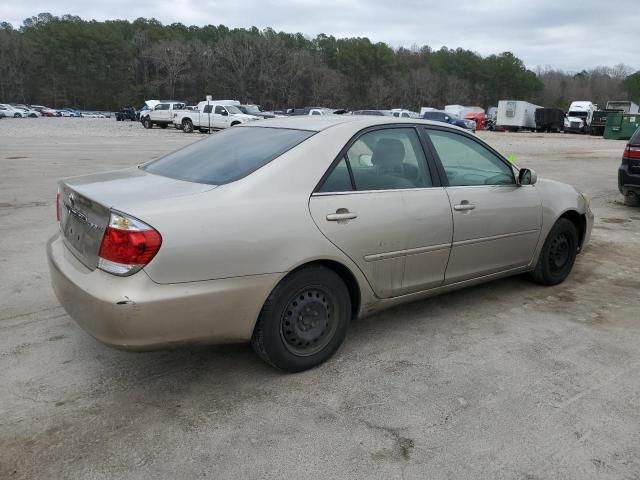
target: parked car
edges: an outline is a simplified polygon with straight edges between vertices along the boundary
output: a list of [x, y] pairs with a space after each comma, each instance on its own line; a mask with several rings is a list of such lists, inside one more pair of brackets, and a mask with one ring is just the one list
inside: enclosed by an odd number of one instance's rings
[[359, 115], [374, 116], [393, 116], [390, 110], [373, 110], [369, 109], [371, 110], [356, 110], [351, 112], [351, 115], [355, 115], [355, 116]]
[[24, 110], [16, 108], [11, 105], [7, 104], [0, 104], [0, 110], [4, 113], [6, 117], [23, 118], [26, 116]]
[[37, 118], [43, 116], [40, 112], [29, 107], [16, 107], [25, 112], [25, 117], [33, 118]]
[[638, 128], [629, 141], [624, 150], [622, 161], [618, 171], [618, 185], [620, 193], [623, 195], [625, 205], [632, 206], [640, 206], [640, 128]]
[[476, 122], [472, 120], [466, 119], [461, 119], [453, 115], [441, 110], [433, 110], [424, 112], [422, 118], [428, 120], [439, 122], [446, 123], [460, 127], [475, 132], [476, 130]]
[[419, 118], [419, 114], [416, 112], [404, 109], [392, 109], [391, 112], [392, 116], [399, 118]]
[[173, 123], [176, 127], [181, 129], [186, 133], [192, 133], [196, 128], [202, 132], [207, 132], [210, 130], [219, 130], [235, 126], [247, 122], [259, 120], [260, 117], [245, 114], [235, 105], [218, 103], [218, 101], [203, 101], [198, 103], [198, 111], [182, 110], [174, 113]]
[[237, 105], [237, 107], [242, 113], [262, 118], [263, 119], [275, 118], [276, 116], [273, 112], [265, 112], [261, 111], [259, 106], [255, 105]]
[[59, 113], [60, 111], [62, 117], [82, 117], [82, 115], [80, 111], [69, 108], [64, 108], [59, 110]]
[[486, 114], [483, 112], [469, 112], [464, 115], [463, 119], [471, 120], [475, 122], [475, 130], [486, 130]]
[[53, 289], [69, 315], [101, 342], [120, 348], [139, 350], [193, 342], [251, 341], [256, 352], [267, 362], [289, 372], [309, 369], [332, 357], [344, 339], [350, 320], [391, 306], [497, 278], [527, 272], [538, 284], [557, 285], [569, 275], [576, 257], [589, 240], [593, 219], [588, 199], [570, 185], [539, 179], [531, 169], [518, 168], [474, 135], [443, 123], [369, 116], [332, 116], [328, 117], [297, 117], [242, 124], [135, 168], [70, 178], [59, 182], [58, 206], [59, 232], [46, 244]]
[[123, 107], [117, 112], [116, 113], [116, 121], [122, 121], [127, 120], [136, 121], [136, 112], [134, 108], [132, 107]]
[[163, 129], [172, 124], [173, 124], [174, 112], [184, 110], [186, 104], [182, 102], [170, 100], [171, 101], [163, 101], [153, 106], [151, 110], [145, 112], [140, 114], [140, 120], [145, 128], [150, 130], [155, 124]]
[[43, 117], [53, 117], [60, 116], [60, 113], [56, 110], [45, 106], [39, 105], [32, 105], [31, 108], [39, 112], [40, 112]]

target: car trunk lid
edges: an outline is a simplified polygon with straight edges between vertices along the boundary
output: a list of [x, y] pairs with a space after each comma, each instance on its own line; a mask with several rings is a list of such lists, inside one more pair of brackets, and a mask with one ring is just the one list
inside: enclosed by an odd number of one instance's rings
[[87, 267], [92, 270], [98, 266], [98, 255], [105, 230], [109, 222], [112, 208], [136, 217], [135, 205], [173, 197], [198, 194], [215, 188], [215, 186], [177, 180], [148, 173], [137, 168], [124, 170], [96, 174], [66, 179], [59, 182], [59, 205], [60, 227], [64, 242], [70, 251]]

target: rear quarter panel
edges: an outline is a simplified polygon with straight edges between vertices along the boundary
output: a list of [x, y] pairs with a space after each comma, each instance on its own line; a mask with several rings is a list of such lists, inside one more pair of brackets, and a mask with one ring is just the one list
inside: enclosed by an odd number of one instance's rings
[[162, 246], [156, 256], [144, 269], [152, 280], [158, 283], [178, 283], [270, 273], [285, 273], [307, 262], [320, 259], [337, 261], [350, 269], [360, 284], [364, 303], [368, 294], [373, 295], [364, 276], [355, 264], [323, 236], [311, 218], [308, 205], [312, 191], [350, 135], [346, 132], [334, 131], [330, 136], [324, 130], [243, 179], [216, 188], [208, 192], [187, 197], [162, 200], [131, 205], [130, 210], [125, 204], [120, 209], [152, 225], [162, 236]]

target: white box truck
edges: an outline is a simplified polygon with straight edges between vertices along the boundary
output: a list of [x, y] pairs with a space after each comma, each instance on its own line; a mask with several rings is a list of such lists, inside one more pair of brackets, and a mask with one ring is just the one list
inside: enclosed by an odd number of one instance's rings
[[536, 126], [535, 117], [535, 112], [540, 106], [525, 101], [511, 100], [500, 100], [498, 104], [496, 126], [511, 131], [517, 131], [523, 129], [535, 130]]

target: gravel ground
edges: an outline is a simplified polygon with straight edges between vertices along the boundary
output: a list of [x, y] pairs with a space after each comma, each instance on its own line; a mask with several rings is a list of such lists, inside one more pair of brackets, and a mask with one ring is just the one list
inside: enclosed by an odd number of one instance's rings
[[517, 276], [394, 309], [353, 324], [345, 345], [331, 361], [314, 370], [294, 375], [281, 374], [262, 363], [246, 345], [192, 348], [141, 354], [118, 352], [103, 346], [82, 332], [55, 301], [49, 282], [43, 245], [56, 229], [54, 206], [57, 178], [134, 165], [204, 137], [173, 130], [144, 130], [139, 124], [105, 119], [0, 119], [0, 385], [0, 479], [296, 478], [563, 479], [637, 479], [640, 474], [640, 296], [640, 258], [636, 252], [640, 235], [640, 210], [622, 206], [615, 179], [624, 143], [579, 135], [479, 133], [491, 145], [542, 176], [572, 183], [593, 197], [596, 222], [591, 243], [564, 284], [551, 288], [538, 287]]

